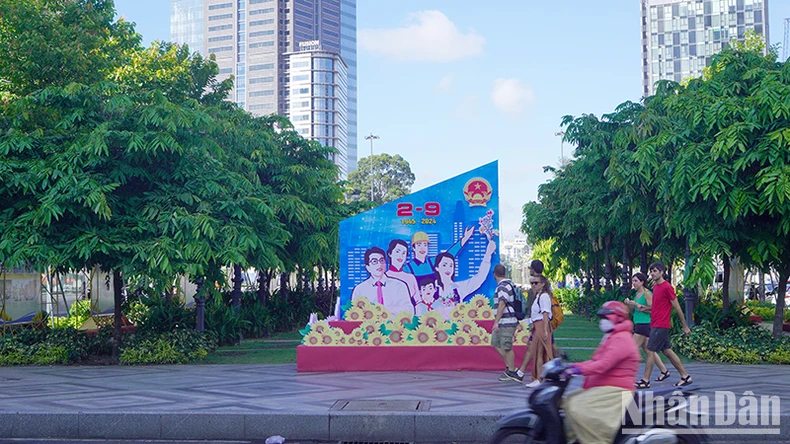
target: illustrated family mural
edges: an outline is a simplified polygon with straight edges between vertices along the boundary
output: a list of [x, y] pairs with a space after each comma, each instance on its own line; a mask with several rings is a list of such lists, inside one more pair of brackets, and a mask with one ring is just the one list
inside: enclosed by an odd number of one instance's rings
[[498, 263], [498, 163], [494, 162], [340, 222], [340, 295], [334, 315], [341, 320], [354, 301], [364, 297], [373, 305], [381, 306], [394, 316], [403, 313], [421, 316], [428, 312], [435, 312], [448, 321], [455, 307], [473, 298], [476, 294], [491, 295], [496, 285], [490, 271], [493, 263]]

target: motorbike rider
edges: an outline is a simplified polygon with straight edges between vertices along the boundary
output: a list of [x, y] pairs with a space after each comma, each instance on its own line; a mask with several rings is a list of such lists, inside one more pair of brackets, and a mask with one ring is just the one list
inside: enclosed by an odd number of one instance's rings
[[633, 324], [630, 320], [630, 312], [623, 303], [616, 301], [607, 301], [598, 312], [599, 327], [604, 334], [602, 341], [590, 360], [570, 365], [564, 375], [580, 374], [585, 377], [583, 388], [567, 396], [563, 403], [569, 435], [573, 434], [583, 444], [610, 444], [618, 431], [625, 412], [626, 404], [633, 397], [634, 387], [633, 381], [637, 375], [639, 362], [641, 358], [632, 335]]

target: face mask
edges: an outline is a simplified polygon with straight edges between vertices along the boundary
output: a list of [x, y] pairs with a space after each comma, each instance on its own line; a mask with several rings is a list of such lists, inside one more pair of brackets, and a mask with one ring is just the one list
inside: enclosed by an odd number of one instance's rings
[[599, 320], [599, 328], [602, 332], [606, 333], [610, 332], [614, 329], [615, 325], [608, 319], [604, 318]]

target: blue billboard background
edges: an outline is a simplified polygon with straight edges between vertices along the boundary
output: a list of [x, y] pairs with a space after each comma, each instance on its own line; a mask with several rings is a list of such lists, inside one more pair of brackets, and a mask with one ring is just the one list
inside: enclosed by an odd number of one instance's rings
[[[409, 269], [421, 282], [427, 266], [435, 269], [438, 265], [432, 260], [419, 271], [409, 265], [415, 263], [415, 252], [413, 241], [428, 238], [428, 258], [435, 258], [440, 253], [450, 250], [456, 260], [454, 282], [467, 284], [461, 292], [461, 302], [467, 301], [477, 293], [492, 297], [496, 285], [490, 269], [499, 262], [499, 238], [498, 161], [485, 165], [340, 222], [340, 317], [349, 305], [356, 287], [373, 278], [365, 263], [365, 253], [376, 246], [385, 252], [395, 239], [408, 245], [407, 264], [401, 270], [405, 273]], [[495, 249], [491, 255], [489, 271], [484, 275], [476, 276], [485, 256], [491, 242], [495, 243]], [[420, 288], [414, 291], [415, 285], [407, 285], [414, 305], [420, 298]], [[397, 284], [402, 289], [401, 282], [395, 282], [384, 289], [391, 292]], [[469, 236], [469, 227], [474, 227], [471, 236], [462, 243], [465, 234]], [[393, 265], [390, 257], [386, 257], [386, 267]], [[370, 288], [369, 292], [376, 292], [375, 282]]]

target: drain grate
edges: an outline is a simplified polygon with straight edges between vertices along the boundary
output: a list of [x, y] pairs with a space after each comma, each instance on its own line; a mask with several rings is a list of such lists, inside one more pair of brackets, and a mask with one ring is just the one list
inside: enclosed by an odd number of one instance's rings
[[424, 411], [430, 411], [431, 400], [337, 400], [330, 409], [332, 411], [346, 411], [369, 412], [401, 412]]

